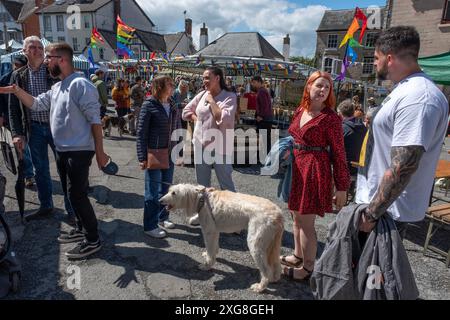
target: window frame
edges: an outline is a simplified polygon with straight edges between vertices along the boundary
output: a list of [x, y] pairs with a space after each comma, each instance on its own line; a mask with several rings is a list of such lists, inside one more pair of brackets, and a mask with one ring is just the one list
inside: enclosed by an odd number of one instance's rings
[[[377, 38], [379, 34], [374, 32], [370, 32], [366, 34], [365, 45], [365, 47], [372, 48], [376, 47], [375, 46], [375, 43]], [[369, 35], [372, 37], [373, 36], [372, 42], [373, 40], [373, 42], [371, 46], [368, 45]]]
[[[51, 17], [50, 15], [45, 15], [43, 18], [43, 24], [44, 32], [52, 32], [52, 28]], [[46, 28], [47, 26], [46, 21], [48, 21], [49, 22], [48, 27], [50, 28]]]
[[[65, 31], [64, 24], [64, 16], [62, 15], [56, 15], [56, 28], [57, 32], [63, 32]], [[57, 21], [60, 20], [57, 18], [61, 18], [61, 21]], [[61, 22], [61, 25], [58, 23]]]
[[72, 41], [73, 47], [72, 45], [74, 52], [80, 51], [79, 50], [78, 46], [79, 46], [78, 42], [78, 38], [76, 37], [74, 37], [73, 36]]
[[[365, 56], [364, 58], [363, 56], [363, 60], [362, 73], [364, 75], [370, 75], [374, 73], [374, 57], [372, 56]], [[371, 59], [372, 62], [366, 62], [366, 59]], [[366, 72], [368, 71], [367, 69], [370, 64], [370, 72]]]
[[[445, 0], [442, 16], [441, 23], [444, 24], [450, 24], [450, 2], [449, 0]], [[446, 16], [448, 16], [448, 19], [446, 19]]]
[[89, 17], [90, 19], [89, 15], [84, 15], [83, 21], [84, 19], [84, 25], [85, 29], [90, 29], [90, 21]]
[[[324, 58], [323, 71], [328, 73], [331, 74], [333, 70], [333, 59], [330, 57], [326, 57]], [[327, 62], [328, 61], [330, 61], [330, 65], [328, 67]]]
[[[328, 34], [327, 39], [327, 48], [330, 49], [337, 49], [338, 47], [338, 34]], [[337, 38], [335, 39], [336, 43], [335, 46], [330, 46], [330, 40], [331, 36], [335, 36]]]

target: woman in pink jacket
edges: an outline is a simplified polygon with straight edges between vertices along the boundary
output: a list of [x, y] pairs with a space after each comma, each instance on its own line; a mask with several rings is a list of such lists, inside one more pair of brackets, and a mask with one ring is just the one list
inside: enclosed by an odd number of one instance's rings
[[[193, 134], [194, 154], [194, 160], [196, 172], [197, 183], [210, 188], [211, 182], [211, 174], [213, 166], [221, 188], [235, 192], [235, 187], [232, 178], [232, 163], [234, 152], [234, 124], [235, 114], [237, 107], [237, 98], [235, 93], [228, 91], [222, 69], [215, 67], [208, 67], [203, 74], [203, 83], [205, 90], [201, 92], [183, 109], [182, 118], [186, 121], [195, 121], [195, 126]], [[195, 218], [191, 223], [196, 224]]]

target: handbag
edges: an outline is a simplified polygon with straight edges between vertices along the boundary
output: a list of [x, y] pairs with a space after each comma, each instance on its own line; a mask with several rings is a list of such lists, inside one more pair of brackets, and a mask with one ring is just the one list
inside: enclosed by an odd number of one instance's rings
[[5, 164], [6, 168], [14, 175], [18, 174], [17, 173], [17, 168], [15, 162], [11, 145], [6, 141], [6, 136], [4, 132], [5, 128], [0, 128], [1, 136], [0, 146]]
[[[168, 169], [169, 167], [169, 147], [160, 149], [158, 148], [159, 144], [159, 137], [158, 135], [157, 144], [157, 148], [155, 149], [150, 149], [150, 147], [147, 151], [147, 169]], [[169, 146], [170, 144], [170, 140], [172, 125], [172, 110], [170, 113], [169, 121], [170, 125], [169, 130]]]

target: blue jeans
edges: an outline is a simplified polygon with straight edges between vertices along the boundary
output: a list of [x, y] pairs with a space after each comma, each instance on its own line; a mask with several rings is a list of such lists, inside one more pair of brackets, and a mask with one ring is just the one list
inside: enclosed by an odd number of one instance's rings
[[[53, 208], [54, 206], [52, 196], [52, 182], [50, 173], [48, 153], [48, 145], [51, 148], [56, 160], [55, 148], [49, 124], [42, 124], [31, 121], [31, 132], [29, 142], [28, 144], [31, 152], [31, 157], [32, 163], [35, 169], [35, 178], [41, 209]], [[73, 214], [74, 212], [67, 196], [64, 196], [64, 201], [66, 210], [69, 215]]]
[[25, 178], [30, 178], [34, 177], [33, 165], [32, 163], [30, 149], [28, 145], [26, 145], [24, 151], [24, 170]]
[[159, 199], [167, 193], [170, 185], [158, 183], [160, 182], [171, 183], [173, 182], [174, 165], [171, 160], [169, 169], [157, 170], [145, 170], [145, 183], [144, 206], [144, 231], [149, 231], [158, 227], [158, 222], [166, 221], [169, 217], [169, 212], [159, 203]]

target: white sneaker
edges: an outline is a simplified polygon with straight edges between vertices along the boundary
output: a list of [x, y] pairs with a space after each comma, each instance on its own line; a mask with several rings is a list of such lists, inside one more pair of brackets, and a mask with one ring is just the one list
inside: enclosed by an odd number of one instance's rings
[[156, 238], [163, 238], [167, 236], [167, 233], [163, 230], [160, 228], [158, 227], [154, 229], [149, 231], [144, 231], [145, 234], [151, 237]]
[[200, 225], [199, 220], [199, 216], [200, 215], [196, 214], [190, 218], [188, 223], [193, 226], [197, 226]]
[[160, 228], [161, 227], [167, 229], [173, 229], [175, 228], [175, 224], [172, 222], [168, 220], [166, 220], [159, 223]]

